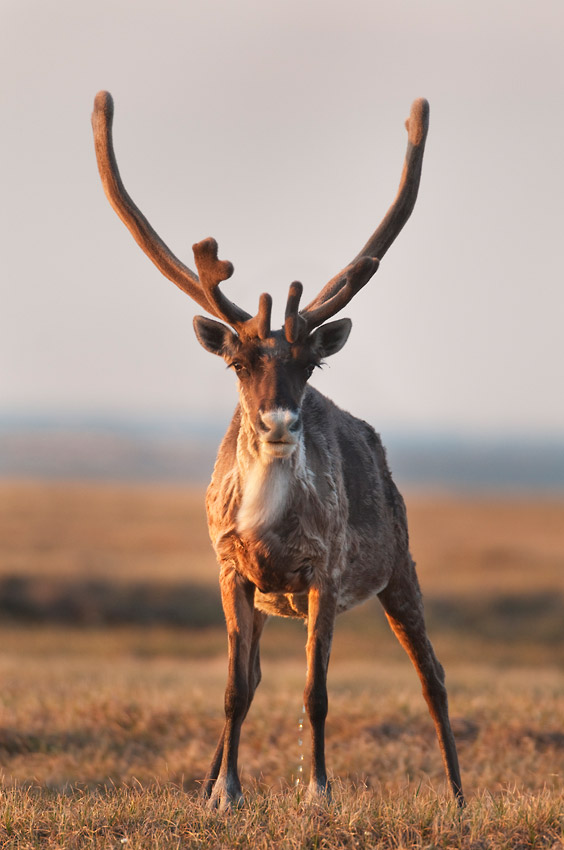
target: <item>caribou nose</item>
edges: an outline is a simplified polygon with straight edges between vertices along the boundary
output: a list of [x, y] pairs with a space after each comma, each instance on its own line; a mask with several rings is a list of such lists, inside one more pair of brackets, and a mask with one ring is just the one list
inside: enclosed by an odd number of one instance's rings
[[292, 442], [296, 439], [296, 435], [300, 428], [300, 412], [288, 409], [276, 408], [278, 409], [263, 411], [259, 411], [259, 426], [261, 430], [263, 439], [269, 442]]

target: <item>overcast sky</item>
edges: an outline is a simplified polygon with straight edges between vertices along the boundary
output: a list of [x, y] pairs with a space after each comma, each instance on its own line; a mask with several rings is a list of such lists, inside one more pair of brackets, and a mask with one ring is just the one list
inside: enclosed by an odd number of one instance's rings
[[193, 268], [192, 243], [212, 234], [219, 242], [220, 256], [235, 263], [235, 275], [223, 286], [231, 298], [253, 313], [262, 290], [273, 293], [275, 318], [281, 320], [289, 282], [302, 279], [308, 300], [357, 253], [394, 199], [407, 141], [403, 122], [415, 97], [426, 96], [431, 103], [431, 121], [419, 198], [412, 217], [373, 279], [344, 312], [354, 320], [349, 343], [313, 380], [321, 391], [381, 429], [443, 429], [467, 433], [564, 433], [563, 351], [564, 7], [562, 0], [382, 0], [276, 0], [48, 0], [3, 0], [0, 33], [2, 124], [2, 276], [0, 413], [157, 415], [228, 419], [236, 400], [234, 376], [197, 344], [191, 318], [201, 310], [153, 267], [109, 206], [98, 179], [89, 118], [96, 91], [108, 88], [115, 100], [114, 141], [122, 175], [129, 192], [173, 251]]

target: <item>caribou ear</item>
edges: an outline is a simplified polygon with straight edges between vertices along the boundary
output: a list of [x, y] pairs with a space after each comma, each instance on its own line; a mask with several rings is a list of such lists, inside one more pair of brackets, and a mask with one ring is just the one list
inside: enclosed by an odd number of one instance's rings
[[236, 338], [233, 332], [225, 325], [207, 317], [199, 316], [194, 316], [193, 324], [196, 336], [201, 345], [208, 351], [217, 355], [222, 356], [229, 345], [233, 343]]
[[352, 326], [351, 319], [345, 318], [321, 326], [311, 335], [310, 342], [316, 354], [322, 359], [336, 353], [342, 349], [346, 342], [350, 333]]

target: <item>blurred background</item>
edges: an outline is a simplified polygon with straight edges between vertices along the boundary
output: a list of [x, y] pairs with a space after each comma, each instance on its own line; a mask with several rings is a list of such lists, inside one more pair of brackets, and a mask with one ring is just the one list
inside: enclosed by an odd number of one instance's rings
[[[219, 441], [237, 404], [234, 376], [200, 348], [191, 329], [196, 306], [153, 267], [110, 207], [98, 177], [89, 120], [95, 93], [107, 88], [115, 100], [114, 143], [125, 186], [168, 246], [191, 267], [191, 244], [211, 234], [236, 271], [223, 290], [253, 314], [261, 291], [271, 292], [280, 322], [290, 281], [302, 280], [307, 301], [359, 251], [395, 197], [406, 145], [405, 119], [416, 96], [430, 100], [431, 121], [419, 198], [412, 217], [373, 278], [346, 310], [354, 329], [345, 349], [312, 378], [315, 387], [380, 430], [395, 479], [407, 499], [412, 545], [426, 600], [430, 631], [452, 678], [459, 739], [478, 771], [470, 783], [522, 781], [542, 783], [550, 770], [556, 788], [562, 757], [564, 638], [564, 461], [562, 225], [564, 109], [564, 8], [560, 0], [453, 3], [446, 0], [240, 1], [168, 0], [4, 0], [0, 13], [2, 134], [0, 370], [0, 760], [6, 777], [64, 787], [66, 782], [161, 776], [201, 778], [221, 715], [225, 638], [214, 557], [207, 536], [203, 496]], [[381, 711], [393, 720], [374, 734], [385, 738], [413, 697], [413, 716], [425, 710], [401, 652], [374, 601], [342, 619], [336, 633], [331, 683], [345, 715], [362, 687], [371, 711], [380, 698], [371, 677], [375, 654], [391, 700]], [[264, 677], [279, 694], [280, 661], [290, 659], [288, 705], [300, 707], [304, 627], [279, 620], [265, 631], [263, 658], [279, 666]], [[191, 762], [186, 757], [189, 725], [209, 736]], [[177, 739], [154, 744], [153, 730], [175, 728]], [[282, 707], [271, 727], [281, 726], [296, 709]], [[429, 764], [442, 775], [431, 733]], [[528, 694], [520, 710], [509, 695]], [[517, 753], [512, 774], [504, 754]]]
[[[289, 281], [302, 279], [308, 298], [356, 254], [394, 199], [407, 143], [403, 123], [414, 97], [426, 96], [431, 104], [431, 125], [416, 211], [373, 279], [348, 308], [354, 331], [345, 350], [312, 379], [318, 388], [380, 430], [399, 486], [420, 501], [451, 495], [532, 505], [559, 504], [564, 490], [563, 316], [564, 306], [559, 242], [564, 174], [561, 164], [564, 11], [557, 0], [534, 7], [524, 2], [453, 4], [440, 1], [322, 3], [202, 2], [102, 0], [4, 3], [2, 34], [3, 184], [0, 412], [1, 470], [7, 515], [15, 512], [32, 536], [70, 535], [72, 512], [95, 484], [129, 484], [131, 497], [157, 486], [196, 493], [194, 522], [204, 523], [199, 495], [211, 472], [215, 451], [236, 403], [235, 381], [220, 361], [199, 349], [190, 324], [197, 307], [155, 270], [109, 207], [98, 178], [89, 121], [94, 94], [105, 87], [115, 96], [115, 147], [126, 186], [163, 238], [191, 266], [191, 243], [211, 234], [218, 239], [221, 256], [235, 261], [235, 276], [223, 287], [236, 301], [253, 313], [260, 291], [271, 291], [280, 320]], [[92, 542], [82, 542], [89, 576], [124, 576], [122, 557], [98, 556]], [[4, 576], [46, 574], [41, 552], [33, 545], [19, 566], [4, 554]], [[524, 557], [514, 537], [524, 521], [510, 517], [501, 560]], [[59, 524], [32, 512], [54, 509], [55, 493], [71, 501]], [[191, 575], [194, 559], [187, 550], [176, 579]], [[151, 580], [162, 571], [160, 554], [147, 574]], [[487, 570], [494, 573], [500, 564], [490, 551]], [[212, 558], [204, 546], [211, 578], [216, 581]], [[136, 561], [130, 576], [144, 574]]]
[[195, 306], [151, 265], [106, 202], [97, 173], [89, 119], [95, 93], [105, 87], [115, 96], [115, 149], [127, 189], [172, 250], [190, 266], [192, 243], [212, 234], [236, 271], [225, 288], [236, 301], [253, 313], [262, 290], [274, 294], [274, 315], [281, 320], [289, 282], [300, 279], [309, 298], [357, 253], [393, 201], [407, 143], [403, 124], [414, 98], [425, 95], [431, 103], [431, 122], [420, 193], [414, 214], [372, 281], [347, 309], [355, 328], [347, 348], [314, 378], [317, 387], [382, 430], [390, 446], [406, 438], [451, 446], [457, 441], [551, 444], [563, 441], [564, 405], [561, 398], [564, 306], [559, 241], [561, 226], [564, 55], [560, 47], [564, 12], [558, 0], [548, 0], [538, 8], [520, 0], [453, 4], [442, 1], [321, 3], [203, 2], [101, 0], [8, 3], [3, 3], [2, 50], [2, 285], [0, 414], [3, 430], [77, 430], [174, 428], [184, 437], [223, 432], [235, 404], [235, 384], [218, 359], [202, 354], [191, 329]]

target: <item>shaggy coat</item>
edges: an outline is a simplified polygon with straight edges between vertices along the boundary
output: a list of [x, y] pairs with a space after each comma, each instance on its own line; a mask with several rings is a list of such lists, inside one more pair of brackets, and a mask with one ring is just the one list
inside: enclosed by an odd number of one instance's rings
[[380, 438], [371, 426], [341, 410], [314, 388], [307, 386], [302, 404], [303, 432], [298, 449], [289, 457], [262, 463], [256, 433], [239, 405], [220, 447], [206, 501], [210, 535], [224, 578], [232, 569], [255, 585], [254, 605], [266, 614], [308, 619], [307, 595], [314, 576], [316, 585], [334, 595], [337, 614], [384, 590], [392, 572], [408, 558], [407, 520], [404, 503], [390, 475]]

